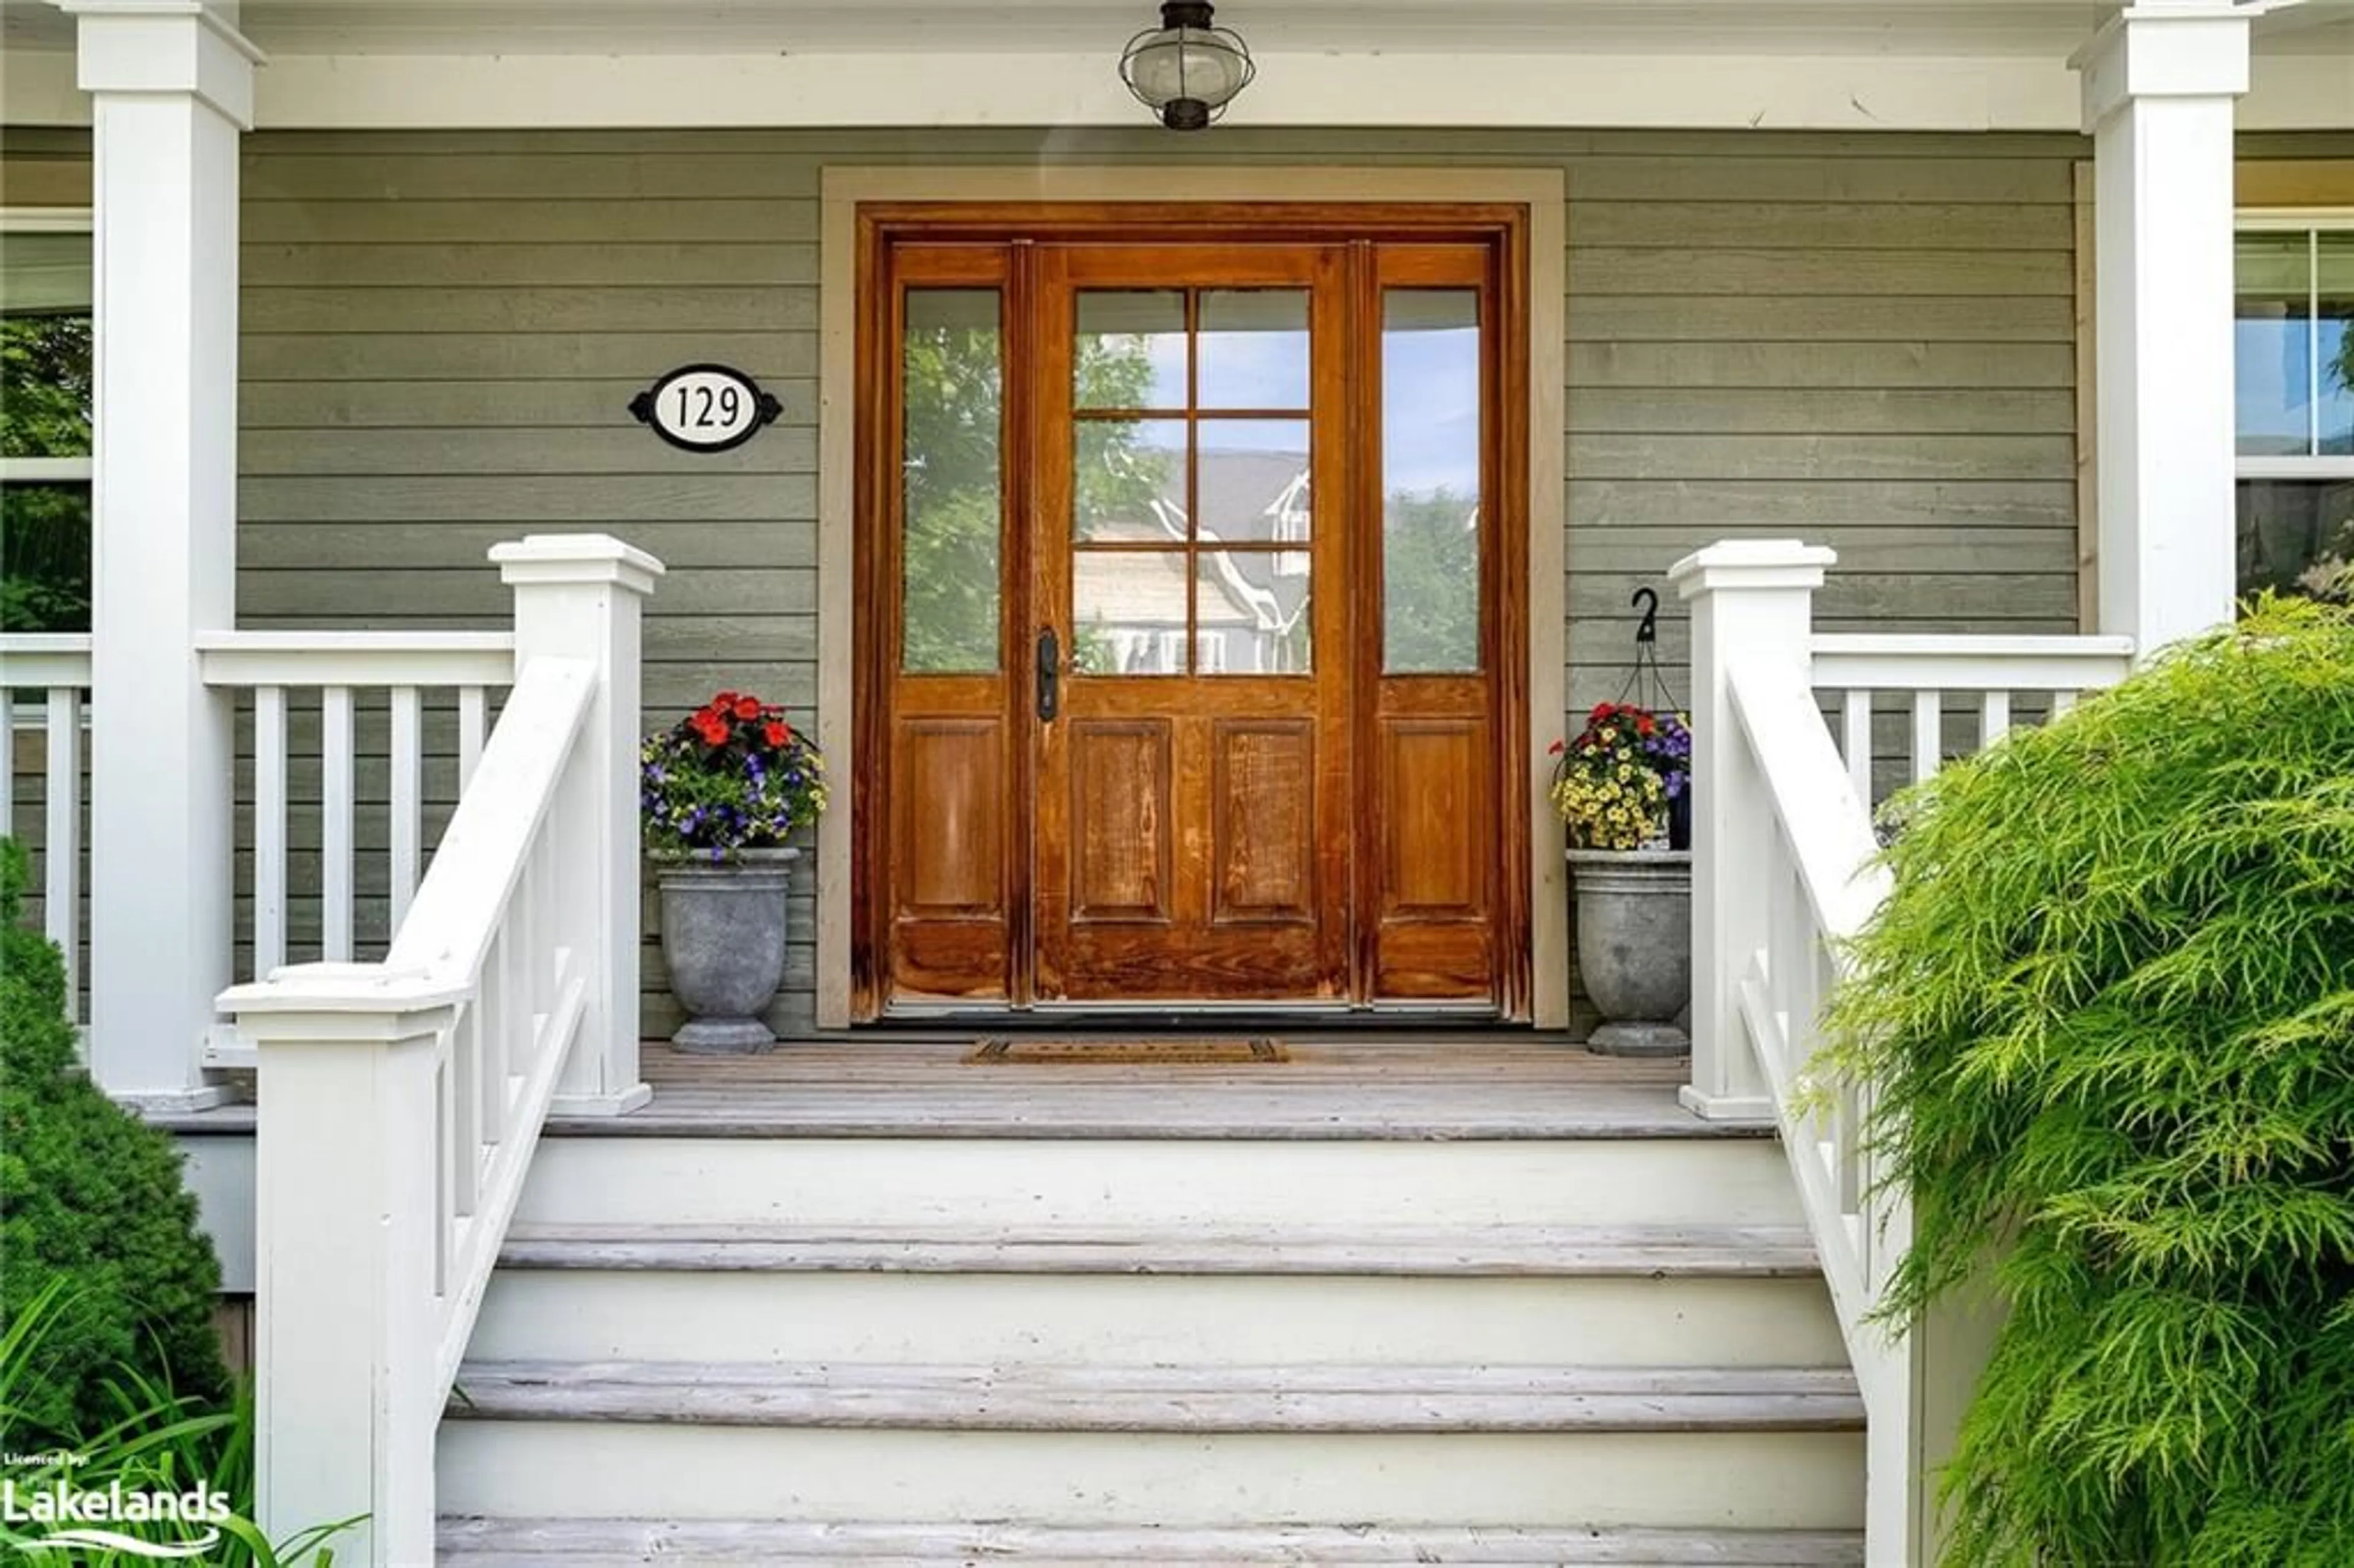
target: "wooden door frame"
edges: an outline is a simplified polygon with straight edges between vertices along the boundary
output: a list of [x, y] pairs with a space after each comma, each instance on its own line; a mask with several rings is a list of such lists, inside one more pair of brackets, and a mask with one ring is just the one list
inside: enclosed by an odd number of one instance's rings
[[1520, 694], [1526, 740], [1522, 775], [1528, 859], [1525, 962], [1506, 964], [1505, 1004], [1545, 1028], [1566, 1023], [1568, 954], [1564, 872], [1548, 801], [1543, 741], [1564, 709], [1564, 178], [1560, 170], [1021, 166], [915, 169], [828, 168], [823, 172], [820, 384], [819, 734], [841, 782], [835, 809], [821, 823], [817, 858], [817, 1012], [821, 1027], [846, 1027], [854, 1017], [854, 797], [858, 786], [855, 483], [861, 210], [894, 205], [1136, 204], [1140, 187], [1153, 192], [1150, 204], [1290, 204], [1313, 219], [1312, 207], [1521, 207], [1522, 256], [1504, 281], [1524, 331], [1504, 349], [1525, 356], [1524, 451], [1509, 454], [1526, 477], [1525, 662], [1504, 671], [1504, 693]]

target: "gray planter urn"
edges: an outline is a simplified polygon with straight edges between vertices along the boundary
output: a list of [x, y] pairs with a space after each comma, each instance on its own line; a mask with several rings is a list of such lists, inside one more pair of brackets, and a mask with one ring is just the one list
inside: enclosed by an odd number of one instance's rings
[[788, 869], [801, 851], [773, 848], [744, 851], [731, 863], [667, 860], [655, 863], [661, 906], [662, 945], [671, 991], [689, 1018], [672, 1038], [678, 1050], [703, 1053], [749, 1053], [773, 1045], [776, 1037], [760, 1018], [779, 987], [785, 971]]
[[1678, 1022], [1691, 1002], [1691, 853], [1672, 850], [1606, 851], [1572, 849], [1565, 853], [1574, 878], [1578, 954], [1583, 987], [1605, 1020], [1586, 1043], [1593, 1052], [1630, 1056], [1665, 1056], [1689, 1051], [1689, 1036]]

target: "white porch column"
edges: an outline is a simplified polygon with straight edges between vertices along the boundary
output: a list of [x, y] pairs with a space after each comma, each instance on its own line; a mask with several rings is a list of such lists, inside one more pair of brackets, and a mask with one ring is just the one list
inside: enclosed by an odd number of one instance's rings
[[2083, 76], [2085, 129], [2094, 137], [2099, 630], [2133, 637], [2141, 654], [2232, 619], [2234, 595], [2233, 101], [2250, 86], [2249, 16], [2221, 0], [2138, 0], [2071, 61]]
[[1734, 723], [1726, 678], [1733, 662], [1787, 664], [1804, 681], [1811, 667], [1811, 598], [1837, 556], [1831, 549], [1786, 541], [1722, 541], [1685, 557], [1670, 569], [1669, 577], [1691, 606], [1692, 714], [1691, 1082], [1679, 1092], [1685, 1106], [1710, 1119], [1772, 1121], [1775, 1112], [1769, 1088], [1739, 1016], [1740, 982], [1753, 955], [1765, 944], [1768, 917], [1767, 845], [1776, 828], [1751, 747], [1729, 737]]
[[239, 133], [250, 125], [255, 50], [216, 9], [172, 0], [61, 0], [78, 19], [79, 85], [93, 95], [96, 382], [91, 851], [91, 1072], [117, 1097], [158, 1107], [195, 1107], [221, 1098], [207, 1084], [198, 1056], [217, 994], [230, 980], [233, 772], [231, 698], [203, 684], [194, 647], [198, 633], [230, 629], [235, 614], [239, 175]]
[[489, 555], [514, 592], [517, 672], [534, 656], [588, 659], [598, 669], [597, 693], [581, 736], [587, 765], [575, 772], [588, 787], [558, 803], [558, 812], [574, 813], [565, 824], [592, 853], [566, 859], [557, 902], [574, 927], [589, 990], [582, 1028], [558, 1082], [551, 1115], [618, 1115], [646, 1104], [651, 1093], [639, 1073], [639, 1008], [642, 871], [638, 774], [642, 602], [664, 569], [653, 556], [609, 535], [535, 535], [493, 546]]

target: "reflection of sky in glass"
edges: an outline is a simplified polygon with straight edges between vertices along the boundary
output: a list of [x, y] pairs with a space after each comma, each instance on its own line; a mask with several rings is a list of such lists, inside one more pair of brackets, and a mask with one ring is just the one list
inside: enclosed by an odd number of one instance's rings
[[2312, 335], [2300, 310], [2297, 320], [2237, 320], [2234, 332], [2236, 368], [2235, 405], [2239, 450], [2251, 455], [2301, 454], [2307, 450]]
[[1443, 487], [1460, 496], [1477, 497], [1479, 485], [1479, 333], [1475, 325], [1431, 330], [1387, 330], [1384, 341], [1384, 425], [1382, 435], [1385, 490], [1425, 493]]
[[1207, 292], [1202, 296], [1198, 362], [1200, 406], [1206, 408], [1299, 409], [1308, 408], [1310, 375], [1307, 293], [1297, 289]]

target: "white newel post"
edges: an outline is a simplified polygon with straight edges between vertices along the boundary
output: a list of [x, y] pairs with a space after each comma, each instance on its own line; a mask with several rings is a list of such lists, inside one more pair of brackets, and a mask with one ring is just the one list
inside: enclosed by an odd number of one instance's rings
[[316, 964], [283, 969], [275, 984], [235, 988], [219, 1000], [257, 1044], [259, 1117], [256, 1189], [259, 1520], [273, 1542], [317, 1525], [367, 1514], [367, 1523], [334, 1542], [334, 1558], [380, 1568], [407, 1568], [433, 1560], [434, 1485], [440, 1228], [438, 1179], [436, 1044], [465, 992], [363, 966]]
[[1679, 560], [1668, 576], [1691, 608], [1693, 757], [1691, 1083], [1680, 1092], [1685, 1106], [1709, 1119], [1771, 1120], [1775, 1113], [1769, 1089], [1739, 1020], [1739, 984], [1751, 955], [1765, 945], [1768, 920], [1766, 847], [1776, 829], [1766, 789], [1747, 747], [1733, 737], [1727, 676], [1731, 662], [1787, 664], [1804, 682], [1811, 668], [1811, 597], [1837, 556], [1832, 550], [1792, 541], [1726, 541]]
[[201, 1045], [231, 964], [233, 759], [231, 696], [202, 683], [195, 644], [197, 634], [231, 629], [235, 609], [239, 135], [250, 124], [255, 49], [213, 9], [170, 0], [63, 0], [78, 19], [78, 80], [94, 104], [95, 413], [91, 795], [91, 1073], [117, 1097], [158, 1108], [192, 1108], [219, 1101], [200, 1064]]
[[2095, 142], [2094, 205], [2099, 630], [2133, 637], [2141, 653], [2232, 620], [2234, 596], [2233, 101], [2250, 86], [2249, 9], [2213, 0], [2142, 0], [2130, 5], [2071, 61], [2082, 74], [2085, 127]]
[[641, 865], [638, 768], [642, 604], [664, 569], [652, 556], [608, 535], [536, 535], [494, 546], [490, 554], [514, 594], [517, 671], [536, 655], [588, 659], [598, 667], [597, 689], [570, 778], [578, 787], [558, 800], [556, 831], [578, 847], [559, 856], [557, 906], [577, 927], [588, 994], [581, 1032], [558, 1083], [552, 1114], [618, 1115], [645, 1104], [651, 1096], [639, 1073]]

